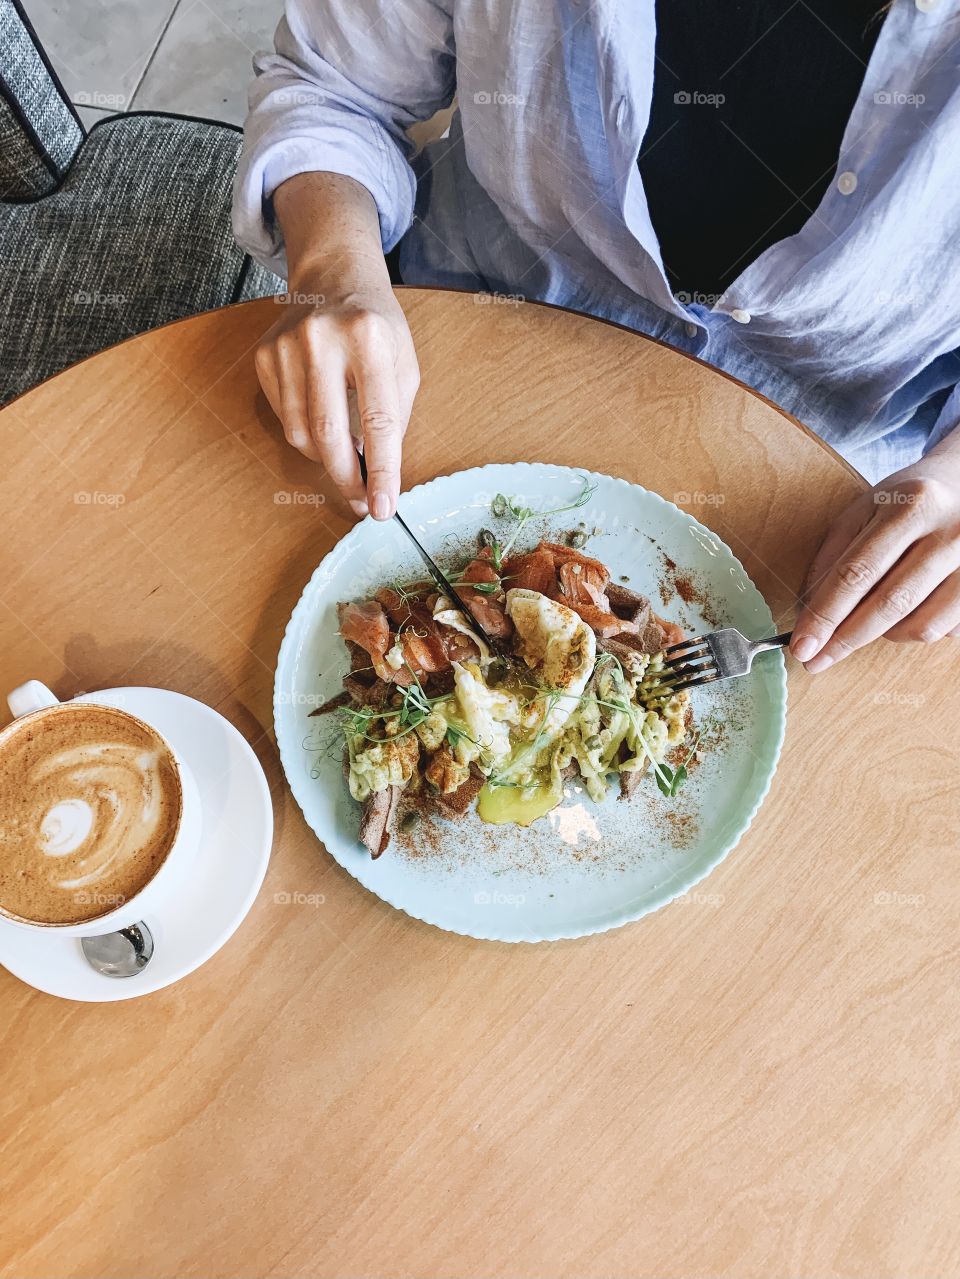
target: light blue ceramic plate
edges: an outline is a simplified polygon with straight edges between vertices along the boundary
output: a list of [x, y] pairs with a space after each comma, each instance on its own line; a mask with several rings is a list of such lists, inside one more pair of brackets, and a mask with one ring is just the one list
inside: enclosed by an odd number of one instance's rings
[[[374, 861], [357, 839], [359, 811], [344, 782], [335, 716], [310, 717], [310, 710], [337, 693], [349, 660], [338, 632], [336, 602], [367, 597], [385, 583], [422, 576], [422, 567], [396, 523], [378, 524], [368, 518], [352, 530], [317, 567], [291, 617], [280, 651], [275, 686], [275, 728], [286, 777], [308, 823], [332, 856], [363, 885], [409, 915], [445, 929], [483, 939], [531, 942], [583, 936], [631, 922], [693, 888], [738, 842], [768, 792], [785, 729], [786, 675], [780, 652], [761, 656], [749, 678], [694, 692], [694, 713], [708, 747], [700, 764], [674, 800], [665, 798], [648, 775], [630, 802], [619, 800], [615, 787], [599, 806], [572, 782], [560, 807], [528, 828], [486, 825], [472, 812], [459, 822], [431, 821], [407, 836], [396, 837], [384, 856]], [[591, 534], [586, 550], [651, 599], [663, 615], [678, 621], [693, 635], [730, 623], [754, 638], [774, 633], [772, 614], [740, 563], [717, 535], [662, 497], [620, 479], [544, 465], [511, 464], [468, 470], [419, 486], [401, 497], [401, 512], [441, 564], [472, 548], [481, 527], [508, 534], [511, 523], [493, 518], [490, 503], [499, 491], [539, 511], [557, 508], [577, 496], [585, 473], [597, 486], [588, 503], [574, 513], [530, 522], [517, 544], [531, 547], [542, 535], [558, 539], [582, 520]]]

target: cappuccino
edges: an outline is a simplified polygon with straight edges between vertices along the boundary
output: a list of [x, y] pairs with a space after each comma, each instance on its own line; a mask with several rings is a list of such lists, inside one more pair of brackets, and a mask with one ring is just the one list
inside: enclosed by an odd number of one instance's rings
[[135, 717], [114, 708], [73, 701], [25, 715], [0, 732], [0, 913], [22, 921], [53, 926], [83, 923], [109, 913], [138, 894], [155, 876], [174, 845], [181, 817], [182, 799], [180, 776], [171, 751], [158, 733]]

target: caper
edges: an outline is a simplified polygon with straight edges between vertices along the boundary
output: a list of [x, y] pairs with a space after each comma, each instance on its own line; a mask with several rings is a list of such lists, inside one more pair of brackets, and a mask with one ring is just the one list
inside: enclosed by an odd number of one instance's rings
[[417, 828], [421, 820], [421, 816], [419, 812], [415, 810], [411, 810], [404, 815], [399, 824], [399, 829], [401, 833], [408, 834]]
[[491, 505], [491, 509], [493, 514], [498, 517], [502, 517], [506, 515], [507, 511], [507, 501], [503, 494], [497, 493], [493, 499]]
[[569, 546], [573, 548], [581, 548], [586, 545], [587, 539], [587, 534], [581, 530], [576, 530], [569, 534], [568, 541]]
[[492, 547], [496, 541], [494, 533], [488, 529], [484, 528], [479, 531], [478, 542], [480, 547]]

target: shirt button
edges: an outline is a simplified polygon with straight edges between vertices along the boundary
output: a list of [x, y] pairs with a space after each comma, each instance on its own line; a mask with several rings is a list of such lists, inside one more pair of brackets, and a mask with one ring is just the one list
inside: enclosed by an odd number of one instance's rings
[[922, 12], [928, 12], [933, 10], [939, 4], [939, 0], [915, 0], [916, 8]]
[[853, 193], [856, 189], [858, 181], [856, 174], [850, 171], [845, 171], [839, 175], [837, 182], [837, 186], [840, 193], [845, 196]]
[[685, 326], [687, 335], [692, 338], [696, 337], [699, 331], [698, 327], [695, 323], [689, 322]]
[[748, 311], [738, 308], [736, 308], [730, 311], [730, 318], [739, 324], [748, 324], [751, 319], [751, 315]]

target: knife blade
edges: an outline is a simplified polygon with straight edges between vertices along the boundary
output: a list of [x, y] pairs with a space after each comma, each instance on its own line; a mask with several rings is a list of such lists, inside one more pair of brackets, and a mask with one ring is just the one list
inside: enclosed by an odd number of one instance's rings
[[[455, 588], [430, 555], [397, 510], [393, 517], [416, 548], [431, 576], [438, 587], [452, 602], [456, 609], [462, 613], [466, 621], [479, 635], [493, 652], [499, 656], [504, 656], [502, 647], [498, 640], [488, 634], [472, 612], [468, 608]], [[367, 468], [363, 452], [358, 449], [359, 466], [361, 477], [366, 487], [367, 481]]]

